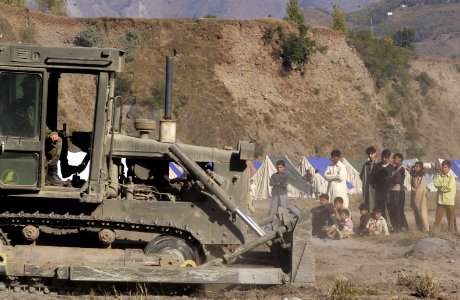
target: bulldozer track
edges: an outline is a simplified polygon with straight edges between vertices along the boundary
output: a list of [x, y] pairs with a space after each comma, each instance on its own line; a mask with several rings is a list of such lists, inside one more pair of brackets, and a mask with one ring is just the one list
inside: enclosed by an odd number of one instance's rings
[[[57, 214], [53, 213], [45, 214], [39, 212], [31, 213], [22, 212], [16, 213], [5, 212], [0, 215], [0, 227], [4, 228], [11, 227], [19, 227], [29, 225], [38, 227], [43, 226], [59, 229], [89, 229], [98, 230], [103, 229], [120, 230], [140, 232], [148, 232], [179, 237], [199, 247], [204, 251], [203, 247], [187, 228], [176, 228], [172, 222], [164, 223], [158, 220], [131, 219], [129, 218], [120, 219], [111, 217], [106, 218], [86, 215]], [[60, 282], [57, 280], [37, 277], [29, 278], [14, 278], [3, 276], [0, 279], [0, 299], [5, 299], [12, 295], [19, 295], [23, 293], [45, 295], [49, 294], [60, 295], [69, 295], [73, 296], [93, 294], [106, 294], [114, 291], [114, 285], [97, 283], [86, 283]], [[5, 245], [10, 245], [10, 241], [6, 233], [0, 229], [0, 242]], [[191, 287], [183, 286], [178, 289], [173, 289], [167, 293], [173, 295], [179, 292], [183, 293], [189, 291]], [[136, 290], [140, 287], [133, 284], [133, 289]], [[123, 293], [123, 292], [117, 289], [117, 293]], [[155, 293], [155, 287], [151, 290]], [[142, 288], [147, 289], [147, 285]]]
[[[54, 213], [44, 214], [38, 212], [32, 213], [26, 213], [24, 212], [14, 213], [5, 212], [0, 215], [0, 227], [17, 226], [33, 225], [38, 227], [43, 226], [51, 227], [61, 229], [76, 229], [80, 228], [103, 229], [121, 230], [141, 232], [148, 232], [178, 236], [185, 240], [194, 243], [199, 243], [198, 239], [195, 238], [189, 230], [187, 225], [183, 228], [177, 228], [173, 222], [163, 223], [157, 219], [152, 221], [150, 220], [139, 219], [137, 220], [128, 218], [120, 219], [110, 217], [106, 218], [86, 215], [82, 214], [78, 215], [72, 215], [68, 213], [63, 215]], [[2, 231], [0, 235], [0, 241], [9, 243]]]

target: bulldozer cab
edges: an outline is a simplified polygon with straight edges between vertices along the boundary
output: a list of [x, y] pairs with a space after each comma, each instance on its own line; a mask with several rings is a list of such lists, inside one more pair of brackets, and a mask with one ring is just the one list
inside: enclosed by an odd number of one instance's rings
[[[73, 78], [80, 76], [90, 76], [94, 86], [94, 93], [95, 98], [93, 108], [94, 116], [92, 124], [86, 128], [86, 132], [76, 132], [75, 143], [83, 151], [87, 151], [91, 161], [87, 188], [97, 193], [100, 189], [99, 178], [103, 162], [104, 141], [107, 130], [106, 122], [109, 102], [113, 97], [115, 73], [122, 71], [124, 64], [123, 51], [114, 49], [101, 49], [48, 47], [33, 45], [0, 45], [0, 116], [0, 185], [0, 190], [39, 191], [45, 189], [45, 178], [47, 162], [45, 144], [48, 134], [52, 131], [59, 131], [62, 138], [67, 142], [66, 136], [73, 134], [66, 132], [65, 125], [58, 121], [58, 108], [63, 105], [61, 97], [66, 94], [60, 83], [62, 77]], [[78, 115], [72, 117], [78, 120]]]

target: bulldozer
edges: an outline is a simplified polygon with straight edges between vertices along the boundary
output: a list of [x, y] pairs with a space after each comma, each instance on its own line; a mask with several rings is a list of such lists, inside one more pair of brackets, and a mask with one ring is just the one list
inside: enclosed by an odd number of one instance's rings
[[[150, 119], [135, 119], [136, 134], [123, 134], [123, 99], [115, 94], [116, 77], [125, 71], [125, 52], [119, 49], [105, 48], [60, 47], [20, 44], [0, 44], [0, 290], [39, 292], [49, 293], [53, 288], [84, 283], [211, 284], [256, 285], [303, 284], [315, 281], [315, 262], [310, 240], [310, 217], [294, 205], [279, 209], [278, 214], [258, 221], [252, 219], [246, 211], [249, 192], [250, 163], [254, 158], [254, 143], [240, 141], [235, 149], [221, 149], [180, 143], [176, 137], [176, 122], [172, 115], [172, 79], [173, 57], [166, 57], [165, 104], [164, 118], [159, 121], [158, 139], [150, 138], [158, 124]], [[58, 107], [63, 94], [61, 79], [66, 74], [94, 77], [95, 92], [93, 120], [90, 130], [68, 132], [66, 124], [58, 128]], [[59, 132], [62, 142], [60, 165], [62, 177], [73, 178], [62, 185], [48, 185], [46, 145], [49, 131]], [[71, 166], [66, 157], [70, 145], [84, 151], [85, 157], [79, 165]], [[175, 179], [168, 176], [171, 163], [183, 169], [184, 175]], [[265, 260], [250, 260], [262, 249], [271, 256]], [[264, 230], [264, 225], [271, 222], [276, 225], [271, 231]], [[22, 108], [26, 120], [17, 118], [17, 110]], [[24, 108], [26, 94], [34, 95]], [[88, 171], [88, 178], [79, 178], [84, 169]]]

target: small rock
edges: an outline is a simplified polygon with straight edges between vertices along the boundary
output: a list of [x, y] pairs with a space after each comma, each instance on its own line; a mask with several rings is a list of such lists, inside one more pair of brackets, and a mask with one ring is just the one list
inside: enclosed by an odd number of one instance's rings
[[406, 255], [409, 254], [438, 254], [438, 255], [446, 253], [452, 250], [451, 246], [448, 241], [444, 240], [445, 239], [433, 238], [424, 238], [419, 240], [418, 240], [411, 250], [409, 252], [411, 253], [406, 253]]

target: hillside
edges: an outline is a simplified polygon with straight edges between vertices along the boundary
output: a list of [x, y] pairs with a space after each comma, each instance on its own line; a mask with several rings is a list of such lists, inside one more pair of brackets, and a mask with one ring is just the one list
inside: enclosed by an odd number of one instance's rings
[[285, 16], [287, 0], [253, 0], [249, 1], [241, 0], [183, 0], [179, 1], [161, 0], [110, 0], [88, 1], [68, 0], [67, 11], [69, 16], [78, 17], [123, 17], [146, 18], [201, 18], [210, 15], [223, 18], [229, 18], [248, 19], [263, 18], [271, 16], [275, 18], [282, 18]]
[[[36, 28], [30, 35], [40, 44], [73, 46], [76, 36], [89, 24], [99, 27], [107, 36], [104, 46], [119, 47], [121, 36], [128, 30], [137, 30], [142, 37], [142, 42], [135, 50], [134, 60], [127, 63], [127, 74], [134, 80], [132, 96], [126, 98], [123, 111], [128, 112], [125, 120], [128, 132], [132, 132], [132, 120], [137, 117], [159, 118], [161, 114], [161, 93], [164, 82], [164, 56], [176, 51], [173, 93], [174, 112], [178, 122], [178, 138], [184, 142], [210, 146], [236, 146], [237, 140], [252, 140], [256, 142], [258, 155], [285, 153], [296, 162], [301, 155], [314, 155], [316, 149], [319, 155], [328, 155], [333, 148], [341, 148], [347, 158], [361, 158], [365, 148], [370, 144], [406, 153], [414, 142], [414, 136], [406, 133], [415, 127], [418, 131], [416, 144], [426, 152], [426, 159], [441, 157], [458, 157], [460, 152], [459, 67], [449, 60], [432, 60], [420, 58], [412, 63], [411, 72], [415, 77], [425, 71], [435, 82], [422, 96], [420, 84], [414, 80], [411, 85], [414, 102], [403, 104], [402, 111], [414, 111], [413, 103], [417, 103], [411, 128], [403, 127], [400, 116], [390, 117], [388, 99], [391, 89], [386, 88], [377, 93], [372, 79], [361, 58], [348, 44], [341, 34], [326, 28], [312, 28], [311, 35], [326, 51], [315, 53], [302, 76], [299, 72], [286, 73], [281, 70], [281, 64], [274, 51], [275, 44], [266, 46], [260, 39], [269, 26], [291, 28], [287, 22], [270, 20], [248, 21], [208, 19], [173, 20], [139, 19], [106, 19], [89, 20], [52, 16], [0, 4], [0, 22], [1, 42], [18, 41], [25, 31]], [[89, 90], [84, 88], [85, 82], [78, 82], [78, 88], [67, 87], [66, 104], [62, 106], [62, 121], [77, 129], [87, 123]], [[449, 120], [448, 126], [438, 120]], [[70, 85], [65, 79], [63, 85]]]
[[[459, 0], [454, 3], [430, 4], [401, 7], [400, 3], [405, 1], [394, 1], [388, 1], [378, 2], [362, 10], [347, 15], [347, 21], [350, 27], [354, 30], [371, 30], [370, 22], [371, 16], [373, 23], [373, 30], [376, 35], [382, 36], [389, 33], [391, 34], [405, 27], [414, 28], [416, 35], [416, 41], [417, 53], [424, 56], [430, 56], [450, 58], [459, 56], [460, 46], [460, 7]], [[393, 12], [391, 16], [387, 15], [388, 12]]]
[[[209, 15], [215, 16], [221, 18], [246, 19], [264, 18], [270, 16], [274, 18], [283, 18], [286, 14], [286, 5], [289, 0], [183, 0], [179, 1], [161, 0], [94, 0], [90, 1], [68, 0], [67, 5], [67, 12], [69, 16], [89, 18], [92, 17], [126, 17], [149, 18], [200, 18]], [[330, 11], [333, 5], [338, 5], [343, 11], [348, 12], [359, 10], [376, 1], [377, 0], [300, 0], [299, 5], [304, 8], [314, 7]]]

